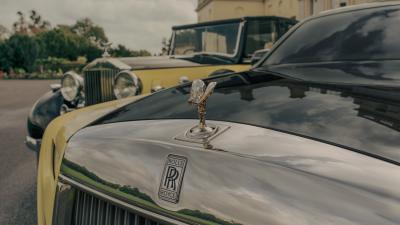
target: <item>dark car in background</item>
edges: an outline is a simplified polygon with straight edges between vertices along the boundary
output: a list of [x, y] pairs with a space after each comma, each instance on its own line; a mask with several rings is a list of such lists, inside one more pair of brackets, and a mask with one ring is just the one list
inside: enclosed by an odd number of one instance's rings
[[[74, 118], [60, 117], [46, 134], [40, 157], [38, 187], [38, 212], [39, 224], [110, 224], [169, 224], [294, 224], [298, 225], [329, 224], [400, 225], [400, 40], [400, 2], [389, 2], [363, 5], [326, 12], [301, 22], [282, 38], [256, 67], [246, 72], [216, 76], [205, 80], [206, 85], [199, 81], [158, 92], [111, 109], [105, 104], [90, 120], [83, 112]], [[188, 99], [199, 107], [188, 106]]]

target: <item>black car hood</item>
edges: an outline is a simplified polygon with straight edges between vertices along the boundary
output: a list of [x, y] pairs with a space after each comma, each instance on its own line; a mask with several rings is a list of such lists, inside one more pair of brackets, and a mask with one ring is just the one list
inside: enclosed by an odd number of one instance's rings
[[[204, 149], [202, 144], [190, 142], [177, 138], [195, 124], [198, 120], [154, 120], [152, 121], [136, 121], [87, 127], [77, 132], [70, 140], [66, 149], [61, 169], [62, 179], [66, 177], [102, 193], [159, 215], [178, 220], [167, 224], [205, 224], [238, 225], [242, 224], [307, 225], [314, 224], [335, 225], [339, 224], [388, 225], [399, 224], [400, 218], [400, 167], [337, 147], [308, 139], [263, 128], [241, 124], [217, 121], [208, 121], [222, 128], [225, 127], [224, 131], [210, 140], [211, 149]], [[166, 200], [159, 191], [162, 184], [163, 168], [168, 159], [185, 160], [185, 172], [180, 186], [180, 194], [177, 201]]]
[[268, 65], [257, 69], [259, 70], [272, 72], [287, 77], [314, 82], [319, 82], [335, 84], [348, 84], [352, 85], [355, 84], [362, 85], [387, 86], [394, 87], [392, 86], [400, 87], [400, 60], [387, 60], [383, 61], [378, 61], [336, 62], [306, 63], [274, 65]]
[[[229, 75], [207, 80], [219, 82], [215, 91], [207, 103], [207, 119], [247, 124], [264, 127], [314, 139], [380, 158], [399, 165], [400, 159], [400, 90], [396, 88], [382, 88], [353, 85], [330, 85], [318, 83], [313, 83], [282, 78], [265, 73], [253, 72]], [[190, 86], [186, 85], [159, 92], [141, 100], [121, 108], [97, 121], [94, 125], [127, 121], [163, 119], [197, 119], [197, 112], [195, 107], [190, 106], [187, 102]]]

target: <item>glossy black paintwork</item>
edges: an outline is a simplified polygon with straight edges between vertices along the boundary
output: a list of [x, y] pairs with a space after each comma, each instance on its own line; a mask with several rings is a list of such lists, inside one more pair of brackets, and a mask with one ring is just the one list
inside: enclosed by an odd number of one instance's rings
[[[358, 85], [332, 85], [299, 81], [281, 78], [270, 74], [258, 72], [248, 72], [207, 80], [218, 82], [217, 88], [207, 104], [207, 119], [248, 124], [275, 129], [328, 142], [334, 144], [384, 157], [400, 163], [400, 93], [398, 88], [381, 88]], [[104, 117], [93, 125], [100, 124], [139, 120], [168, 119], [196, 119], [197, 115], [195, 108], [188, 105], [187, 101], [190, 86], [186, 85], [163, 91], [126, 106]]]
[[370, 61], [331, 62], [315, 63], [303, 63], [274, 65], [270, 65], [258, 68], [256, 70], [275, 73], [281, 76], [299, 80], [303, 80], [328, 84], [339, 84], [354, 85], [375, 86], [400, 87], [400, 59], [398, 60]]
[[47, 126], [52, 120], [60, 115], [60, 111], [61, 105], [65, 102], [61, 94], [60, 90], [58, 90], [54, 92], [52, 91], [48, 92], [39, 99], [33, 106], [27, 119], [27, 125], [28, 135], [33, 138], [37, 139], [41, 139], [43, 135], [44, 131]]
[[400, 27], [398, 26], [400, 19], [400, 5], [397, 1], [398, 5], [351, 11], [339, 13], [327, 16], [322, 16], [304, 21], [294, 30], [290, 34], [280, 46], [274, 49], [263, 65], [269, 65], [295, 63], [307, 63], [340, 61], [381, 60], [400, 59], [400, 44], [397, 40], [397, 36], [400, 32]]
[[[152, 121], [135, 121], [100, 125], [84, 128], [72, 137], [65, 152], [61, 173], [71, 179], [113, 198], [117, 198], [133, 206], [139, 207], [160, 215], [166, 216], [192, 224], [222, 224], [226, 225], [241, 224], [270, 224], [289, 225], [334, 224], [392, 225], [400, 223], [400, 167], [386, 162], [324, 143], [268, 129], [247, 125], [217, 121], [208, 121], [218, 126], [229, 126], [227, 130], [210, 141], [211, 149], [206, 149], [200, 144], [176, 139], [199, 121], [195, 120], [154, 120]], [[169, 153], [187, 158], [186, 172], [183, 178], [180, 199], [176, 204], [166, 201], [159, 197], [158, 193], [166, 159]]]

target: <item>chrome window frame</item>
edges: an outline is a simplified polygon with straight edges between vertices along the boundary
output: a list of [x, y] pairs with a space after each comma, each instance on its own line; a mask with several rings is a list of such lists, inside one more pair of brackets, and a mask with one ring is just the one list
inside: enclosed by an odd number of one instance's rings
[[240, 51], [240, 47], [241, 37], [243, 35], [243, 31], [244, 25], [246, 21], [241, 21], [240, 23], [239, 21], [239, 26], [237, 36], [234, 53], [230, 54], [225, 53], [209, 52], [199, 52], [191, 54], [183, 55], [175, 55], [175, 46], [176, 30], [173, 31], [171, 42], [171, 54], [173, 53], [174, 56], [178, 56], [179, 58], [183, 58], [192, 57], [201, 54], [203, 54], [218, 55], [233, 58], [237, 56]]

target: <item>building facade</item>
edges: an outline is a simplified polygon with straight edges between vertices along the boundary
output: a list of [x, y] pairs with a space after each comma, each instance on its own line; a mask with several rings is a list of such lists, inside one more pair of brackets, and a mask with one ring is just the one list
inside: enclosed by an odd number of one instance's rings
[[198, 5], [196, 9], [198, 16], [198, 21], [200, 22], [225, 19], [242, 17], [247, 16], [280, 16], [290, 18], [294, 18], [300, 20], [323, 11], [357, 4], [378, 1], [376, 0], [198, 0]]
[[198, 21], [200, 22], [233, 18], [237, 18], [247, 16], [259, 16], [272, 15], [281, 16], [289, 18], [296, 18], [298, 11], [298, 0], [199, 0], [198, 5], [196, 11], [198, 15]]
[[359, 4], [372, 2], [376, 2], [378, 0], [298, 0], [298, 6], [299, 8], [297, 18], [299, 19], [303, 19], [321, 12], [324, 11], [341, 7], [344, 7]]

